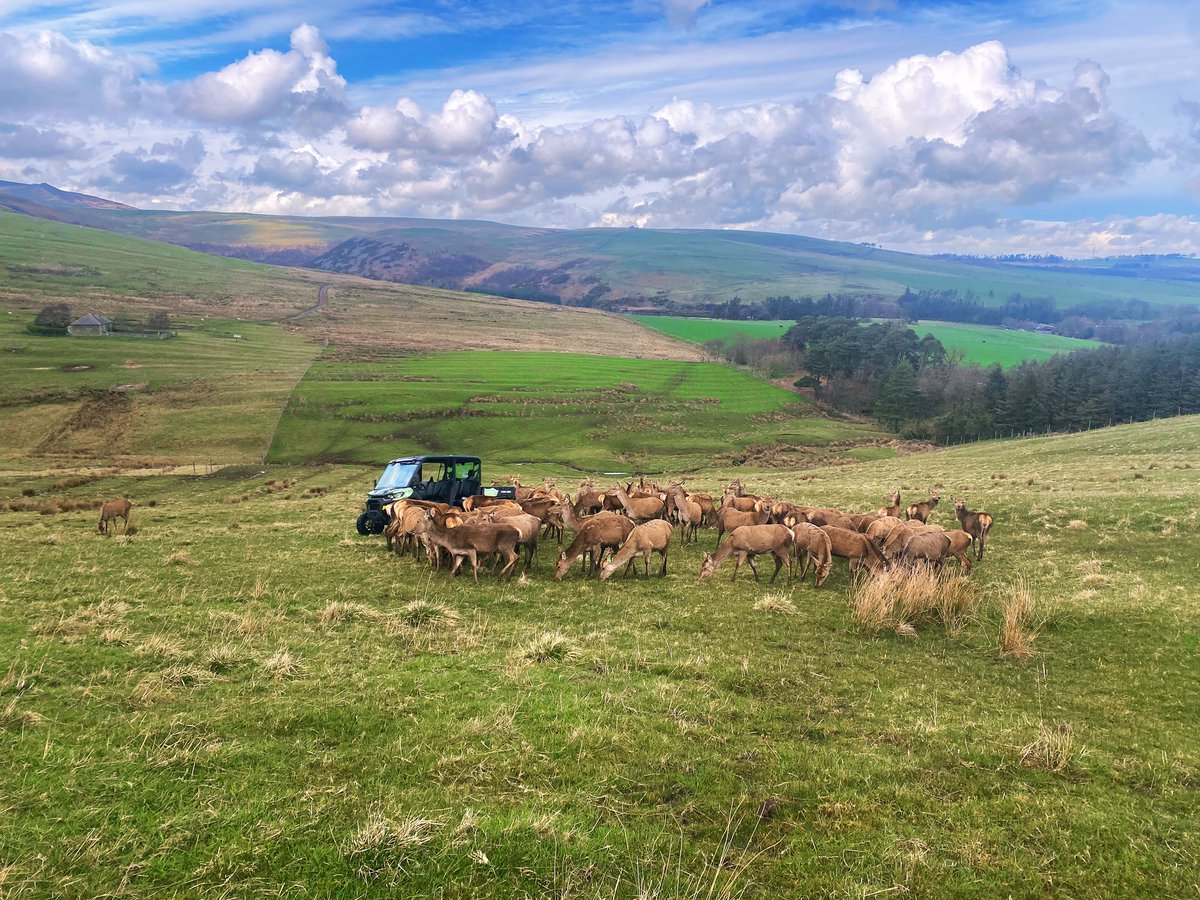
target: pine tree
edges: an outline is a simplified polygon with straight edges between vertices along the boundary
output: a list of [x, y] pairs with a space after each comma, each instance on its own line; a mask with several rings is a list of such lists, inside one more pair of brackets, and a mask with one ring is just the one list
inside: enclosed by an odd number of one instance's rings
[[909, 363], [905, 362], [895, 366], [890, 376], [878, 395], [875, 406], [876, 418], [893, 430], [897, 430], [902, 423], [916, 417], [920, 411], [923, 397], [917, 386], [915, 371]]

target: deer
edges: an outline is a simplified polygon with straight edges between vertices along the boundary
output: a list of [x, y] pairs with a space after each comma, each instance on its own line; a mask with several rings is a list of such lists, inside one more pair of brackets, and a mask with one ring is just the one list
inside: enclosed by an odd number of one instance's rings
[[520, 508], [520, 504], [513, 500], [483, 495], [473, 495], [464, 499], [462, 503], [463, 510], [469, 512], [481, 509], [496, 507], [503, 507]]
[[578, 531], [568, 549], [560, 551], [554, 577], [556, 582], [561, 582], [575, 560], [580, 558], [586, 552], [590, 551], [592, 555], [591, 570], [595, 570], [605, 549], [616, 549], [625, 542], [635, 526], [628, 517], [616, 515], [598, 515], [587, 520]]
[[895, 529], [901, 527], [907, 527], [903, 519], [890, 516], [885, 516], [877, 519], [870, 524], [865, 532], [869, 539], [873, 541], [878, 548], [882, 548], [889, 534]]
[[660, 576], [666, 577], [667, 559], [673, 527], [668, 521], [657, 519], [635, 526], [625, 541], [608, 562], [601, 569], [599, 579], [604, 582], [621, 566], [633, 563], [639, 557], [643, 559], [646, 577], [649, 577], [649, 562], [651, 554], [656, 552], [660, 554], [662, 561]]
[[940, 493], [931, 491], [929, 500], [914, 504], [909, 505], [906, 510], [906, 520], [916, 520], [925, 524], [940, 500]]
[[434, 545], [449, 552], [454, 561], [451, 573], [457, 574], [464, 559], [471, 560], [474, 584], [478, 584], [478, 558], [480, 554], [497, 553], [506, 561], [500, 572], [501, 578], [505, 575], [511, 576], [519, 559], [515, 549], [520, 537], [519, 530], [506, 524], [496, 522], [463, 524], [456, 528], [448, 528], [437, 521], [434, 511], [428, 509], [425, 513], [425, 524], [427, 538]]
[[128, 499], [122, 498], [105, 502], [102, 507], [98, 527], [98, 533], [107, 535], [109, 531], [109, 523], [119, 518], [123, 520], [123, 531], [128, 532], [130, 512], [132, 504]]
[[508, 516], [497, 516], [493, 513], [485, 513], [476, 521], [487, 522], [499, 522], [517, 529], [520, 536], [516, 549], [525, 551], [525, 564], [524, 569], [527, 573], [533, 565], [539, 567], [537, 555], [539, 535], [541, 531], [542, 520], [533, 515], [525, 513]]
[[768, 521], [773, 524], [781, 524], [791, 527], [799, 523], [808, 523], [808, 513], [813, 512], [813, 507], [805, 506], [783, 501], [778, 501], [770, 504]]
[[865, 534], [872, 522], [882, 517], [877, 513], [870, 513], [866, 514], [853, 514], [848, 517], [853, 527], [852, 529]]
[[735, 481], [724, 487], [721, 508], [733, 508], [743, 512], [751, 511], [759, 498], [753, 495], [744, 494], [742, 485], [740, 481]]
[[888, 516], [896, 518], [900, 518], [904, 511], [901, 505], [900, 492], [897, 491], [888, 496], [889, 506], [880, 509], [877, 514], [880, 516]]
[[942, 530], [913, 533], [904, 544], [901, 553], [901, 559], [912, 568], [923, 563], [937, 570], [941, 569], [945, 555], [949, 552], [951, 544], [949, 536]]
[[856, 575], [863, 566], [873, 571], [883, 568], [884, 560], [880, 552], [866, 536], [857, 532], [839, 527], [827, 525], [820, 527], [830, 539], [832, 556], [848, 559], [851, 577]]
[[781, 568], [787, 564], [791, 579], [791, 561], [790, 552], [794, 539], [792, 531], [784, 525], [759, 524], [742, 526], [731, 532], [729, 539], [713, 554], [704, 554], [699, 580], [703, 582], [708, 580], [719, 566], [732, 556], [737, 558], [731, 580], [735, 581], [741, 564], [747, 561], [757, 582], [760, 578], [754, 560], [755, 555], [770, 553], [775, 557], [775, 569], [770, 581], [774, 582]]
[[668, 492], [669, 500], [674, 504], [680, 527], [680, 535], [681, 547], [697, 539], [697, 531], [704, 518], [704, 511], [700, 504], [690, 499], [686, 494], [681, 485], [675, 483]]
[[807, 521], [819, 527], [831, 526], [853, 531], [857, 531], [851, 518], [839, 510], [831, 508], [812, 508], [807, 511]]
[[909, 522], [905, 522], [890, 530], [877, 546], [881, 553], [886, 564], [890, 565], [902, 558], [905, 546], [910, 539], [917, 534], [930, 533], [941, 534], [945, 532], [939, 526], [915, 524]]
[[643, 523], [655, 519], [661, 518], [665, 509], [665, 503], [657, 495], [645, 497], [631, 497], [625, 488], [618, 484], [614, 487], [615, 495], [624, 510], [626, 515], [637, 524]]
[[768, 523], [769, 513], [772, 505], [769, 499], [765, 501], [759, 501], [748, 511], [744, 512], [730, 506], [721, 507], [717, 514], [717, 537], [716, 548], [720, 547], [722, 538], [726, 531], [731, 533], [739, 527], [764, 525]]
[[951, 541], [947, 554], [953, 556], [959, 561], [962, 573], [969, 573], [972, 565], [968, 550], [971, 544], [971, 537], [967, 532], [959, 530], [945, 532]]
[[983, 556], [986, 537], [994, 522], [993, 518], [988, 512], [968, 510], [965, 497], [956, 499], [952, 497], [955, 507], [955, 512], [963, 531], [967, 532], [971, 538], [971, 542], [976, 548], [976, 560], [981, 561]]
[[795, 564], [799, 572], [798, 580], [802, 583], [811, 564], [813, 568], [814, 588], [820, 588], [830, 573], [832, 565], [832, 551], [830, 538], [822, 529], [809, 523], [799, 523], [791, 527], [793, 534], [793, 545], [796, 550]]

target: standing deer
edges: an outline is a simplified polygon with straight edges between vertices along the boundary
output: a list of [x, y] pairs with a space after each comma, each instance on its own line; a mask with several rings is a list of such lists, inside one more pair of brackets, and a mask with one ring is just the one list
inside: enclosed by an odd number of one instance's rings
[[104, 503], [102, 507], [97, 531], [102, 534], [108, 534], [109, 528], [109, 522], [119, 518], [123, 520], [124, 531], [128, 531], [131, 502], [127, 499], [122, 498]]
[[986, 537], [994, 522], [993, 518], [989, 513], [981, 511], [974, 512], [967, 510], [965, 498], [954, 499], [956, 515], [962, 527], [971, 537], [971, 542], [976, 548], [976, 560], [982, 560]]
[[704, 511], [700, 504], [689, 498], [684, 491], [681, 485], [676, 483], [672, 485], [668, 492], [669, 501], [674, 505], [680, 526], [681, 545], [685, 545], [690, 541], [696, 541], [698, 527], [702, 524], [704, 517]]
[[794, 538], [791, 529], [781, 525], [747, 525], [735, 529], [725, 543], [712, 555], [705, 553], [699, 578], [701, 582], [707, 581], [719, 566], [731, 556], [737, 557], [731, 581], [735, 580], [742, 561], [747, 562], [754, 574], [755, 580], [760, 580], [754, 560], [754, 555], [769, 553], [774, 556], [776, 565], [771, 580], [772, 584], [784, 565], [789, 566], [789, 580], [791, 573], [791, 548]]
[[806, 576], [809, 565], [813, 565], [814, 577], [814, 588], [819, 588], [830, 574], [832, 563], [832, 549], [830, 537], [820, 527], [807, 523], [799, 523], [791, 527], [794, 537], [793, 544], [796, 550], [795, 566], [799, 573], [798, 579], [801, 583]]
[[667, 559], [673, 527], [668, 521], [657, 519], [637, 526], [630, 532], [629, 536], [607, 564], [602, 567], [599, 577], [601, 581], [607, 580], [618, 568], [639, 558], [643, 558], [646, 576], [649, 577], [649, 561], [652, 553], [657, 552], [662, 557], [661, 576], [666, 576]]
[[911, 520], [916, 520], [924, 524], [926, 524], [934, 508], [937, 506], [940, 499], [940, 493], [931, 491], [929, 500], [919, 503], [909, 505], [906, 510], [906, 519]]
[[898, 490], [889, 496], [889, 507], [881, 508], [878, 512], [878, 516], [887, 516], [900, 518], [904, 510], [901, 504], [900, 492]]
[[613, 490], [615, 496], [630, 519], [639, 524], [655, 519], [661, 518], [665, 510], [665, 503], [656, 495], [644, 497], [632, 497], [619, 483]]

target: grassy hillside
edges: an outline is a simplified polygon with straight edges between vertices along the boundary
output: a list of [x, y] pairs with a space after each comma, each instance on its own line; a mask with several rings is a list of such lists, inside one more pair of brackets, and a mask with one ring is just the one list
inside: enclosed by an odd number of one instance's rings
[[818, 417], [807, 399], [720, 364], [621, 359], [609, 357], [519, 352], [463, 352], [379, 360], [368, 367], [325, 359], [315, 364], [296, 390], [280, 424], [269, 458], [276, 462], [381, 462], [404, 453], [435, 451], [479, 454], [493, 466], [539, 463], [596, 471], [708, 466], [718, 459], [740, 458], [748, 445], [795, 445], [794, 460], [818, 453], [829, 442], [881, 438], [887, 435], [869, 427]]
[[[735, 296], [751, 301], [779, 295], [872, 294], [899, 296], [906, 288], [969, 291], [987, 302], [1002, 303], [1012, 294], [1055, 298], [1061, 306], [1099, 300], [1136, 298], [1166, 306], [1196, 302], [1196, 270], [1191, 260], [1152, 265], [1084, 264], [1044, 265], [935, 258], [801, 236], [737, 231], [586, 228], [575, 230], [531, 228], [472, 221], [338, 217], [320, 218], [246, 215], [237, 213], [147, 211], [96, 207], [94, 203], [45, 209], [45, 214], [120, 233], [268, 261], [313, 264], [329, 270], [446, 287], [549, 293], [571, 302], [583, 298], [652, 297], [662, 290], [675, 301], [723, 301]], [[355, 241], [349, 252], [325, 255], [346, 241]]]
[[753, 340], [780, 338], [795, 322], [788, 320], [748, 321], [685, 317], [640, 315], [629, 315], [630, 318], [650, 328], [680, 339], [696, 343], [702, 343], [717, 339], [730, 339], [742, 334]]
[[[94, 511], [43, 518], [34, 511], [0, 513], [6, 549], [0, 568], [0, 732], [7, 827], [0, 830], [0, 877], [9, 896], [221, 896], [281, 893], [300, 883], [319, 896], [803, 896], [807, 895], [1190, 896], [1198, 889], [1200, 614], [1193, 603], [1200, 494], [1192, 467], [1200, 452], [1200, 421], [1193, 417], [1056, 438], [999, 443], [807, 473], [740, 471], [749, 486], [812, 502], [873, 509], [896, 486], [912, 499], [939, 483], [996, 514], [989, 556], [971, 573], [976, 609], [958, 633], [920, 623], [915, 637], [864, 634], [850, 616], [844, 563], [821, 590], [716, 579], [697, 585], [700, 548], [673, 549], [667, 579], [551, 582], [543, 570], [513, 583], [454, 581], [385, 554], [381, 540], [355, 537], [352, 522], [371, 469], [276, 469], [256, 477], [113, 479], [62, 489], [45, 480], [0, 480], [0, 494], [97, 498], [132, 493], [138, 533], [109, 540], [95, 536]], [[1000, 610], [1019, 575], [1030, 585], [1041, 630], [1028, 661], [999, 655]], [[270, 493], [265, 479], [298, 478], [290, 488]], [[712, 488], [726, 472], [711, 472], [696, 483]]]

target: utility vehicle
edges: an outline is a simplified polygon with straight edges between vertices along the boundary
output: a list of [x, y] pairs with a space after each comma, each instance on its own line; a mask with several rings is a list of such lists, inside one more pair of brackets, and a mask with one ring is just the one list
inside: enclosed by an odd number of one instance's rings
[[437, 501], [460, 506], [466, 497], [479, 494], [495, 497], [515, 498], [515, 486], [483, 487], [481, 460], [474, 456], [448, 455], [424, 455], [398, 458], [389, 462], [373, 488], [368, 494], [363, 511], [356, 523], [357, 531], [363, 535], [382, 533], [389, 522], [384, 506], [401, 499], [411, 499]]

